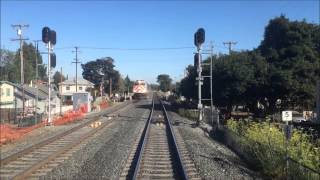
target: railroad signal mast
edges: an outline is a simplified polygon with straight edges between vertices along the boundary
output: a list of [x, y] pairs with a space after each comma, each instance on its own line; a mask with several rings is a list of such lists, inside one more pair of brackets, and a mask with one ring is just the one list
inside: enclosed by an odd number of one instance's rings
[[205, 31], [203, 28], [199, 28], [195, 34], [194, 35], [194, 43], [197, 48], [197, 52], [195, 55], [195, 65], [197, 65], [197, 69], [198, 77], [197, 76], [198, 84], [198, 106], [199, 114], [198, 118], [197, 125], [199, 125], [203, 118], [203, 109], [202, 100], [201, 89], [203, 78], [201, 74], [202, 74], [202, 66], [201, 47], [202, 45], [205, 41]]
[[[53, 47], [56, 43], [56, 33], [54, 30], [50, 30], [50, 28], [48, 27], [44, 27], [42, 30], [42, 41], [47, 44], [48, 52], [48, 89], [49, 87], [48, 93], [49, 97], [48, 98], [48, 121], [47, 125], [52, 125], [51, 114], [51, 68], [56, 65], [56, 59], [55, 54], [52, 54], [51, 49], [52, 51]], [[53, 63], [51, 65], [51, 58], [53, 59]]]

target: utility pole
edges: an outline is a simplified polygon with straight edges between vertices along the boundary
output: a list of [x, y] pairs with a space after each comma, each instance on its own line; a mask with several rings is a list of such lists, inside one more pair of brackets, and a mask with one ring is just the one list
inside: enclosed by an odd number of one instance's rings
[[104, 76], [102, 76], [102, 78], [100, 88], [100, 92], [101, 98], [103, 96], [103, 92], [104, 88], [103, 89]]
[[35, 45], [36, 49], [35, 55], [36, 57], [35, 56], [36, 60], [35, 58], [36, 62], [36, 100], [35, 107], [36, 105], [35, 112], [35, 125], [38, 121], [37, 113], [38, 111], [37, 112], [38, 108], [38, 42], [42, 40], [34, 40]]
[[129, 91], [130, 81], [127, 88], [127, 93], [128, 91], [127, 95], [129, 96]]
[[[212, 80], [213, 80], [212, 74], [213, 68], [212, 66], [213, 62], [213, 45], [211, 40], [210, 42], [210, 97], [211, 101], [210, 99], [211, 105], [211, 121], [213, 124], [213, 84]], [[219, 127], [219, 115], [218, 113], [217, 124], [218, 129]]]
[[60, 88], [59, 86], [60, 92], [60, 116], [62, 116], [62, 88], [61, 84], [62, 86], [63, 76], [62, 72], [62, 68], [61, 66], [60, 75]]
[[22, 117], [24, 120], [25, 112], [25, 101], [24, 84], [24, 68], [23, 51], [23, 42], [24, 40], [28, 40], [28, 38], [23, 38], [22, 32], [22, 28], [28, 28], [29, 26], [28, 24], [22, 25], [24, 24], [17, 24], [15, 25], [11, 25], [13, 28], [17, 30], [17, 35], [20, 37], [17, 39], [12, 39], [12, 41], [20, 41], [20, 58], [21, 62], [20, 73], [21, 73], [20, 75], [22, 91], [23, 110]]
[[76, 83], [75, 81], [76, 85], [76, 93], [78, 90], [78, 86], [77, 71], [77, 67], [78, 63], [82, 63], [78, 61], [78, 51], [79, 53], [78, 48], [80, 48], [76, 46], [74, 47], [75, 49], [75, 51], [71, 51], [76, 53], [75, 61], [71, 63], [75, 63], [76, 67], [76, 79], [75, 77], [76, 81]]
[[111, 99], [112, 87], [112, 78], [110, 76], [109, 81], [109, 96]]
[[316, 118], [317, 123], [319, 123], [320, 125], [320, 80], [317, 81], [316, 98], [317, 98], [316, 101], [316, 108], [317, 110], [316, 109], [317, 116], [317, 120]]
[[229, 56], [231, 54], [232, 46], [232, 45], [236, 45], [238, 43], [234, 41], [226, 41], [228, 42], [223, 42], [224, 45], [228, 45], [229, 52]]

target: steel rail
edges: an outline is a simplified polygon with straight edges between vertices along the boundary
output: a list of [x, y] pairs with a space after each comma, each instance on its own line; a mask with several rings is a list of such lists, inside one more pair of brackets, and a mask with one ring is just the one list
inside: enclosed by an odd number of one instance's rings
[[[151, 121], [154, 109], [154, 103], [155, 95], [153, 95], [152, 104], [152, 108], [150, 114], [140, 141], [137, 150], [138, 148], [138, 159], [135, 165], [134, 172], [132, 179], [134, 180], [138, 179], [138, 177], [140, 166], [142, 160], [143, 152], [148, 140], [148, 133], [149, 135]], [[184, 164], [182, 162], [181, 153], [180, 155], [179, 150], [174, 133], [169, 119], [165, 108], [162, 103], [161, 100], [159, 100], [167, 122], [166, 122], [169, 127], [169, 137], [173, 143], [174, 148], [174, 152], [177, 157], [178, 161], [179, 173], [182, 177], [182, 179], [187, 180], [188, 180], [188, 177], [186, 173]]]
[[85, 140], [96, 133], [103, 128], [108, 126], [109, 125], [115, 121], [109, 121], [102, 124], [102, 125], [92, 130], [71, 143], [55, 152], [48, 157], [42, 160], [36, 164], [32, 166], [31, 165], [28, 169], [13, 177], [14, 180], [20, 180], [25, 179], [31, 175], [32, 175], [33, 172], [39, 169], [45, 165], [59, 156], [65, 153], [70, 150], [74, 147], [80, 144]]
[[166, 109], [161, 100], [160, 99], [160, 103], [164, 112], [166, 120], [167, 120], [166, 122], [169, 127], [169, 134], [172, 141], [174, 145], [174, 152], [176, 155], [178, 160], [178, 164], [180, 173], [181, 176], [182, 174], [182, 179], [188, 180], [188, 177], [185, 169], [186, 169], [184, 164], [183, 164], [181, 156], [177, 142], [170, 119], [169, 118]]
[[133, 178], [131, 179], [135, 180], [137, 179], [143, 154], [145, 146], [147, 142], [148, 138], [147, 139], [147, 134], [149, 134], [150, 127], [151, 121], [153, 115], [154, 109], [154, 100], [155, 96], [153, 93], [152, 101], [152, 105], [150, 114], [143, 132], [142, 135], [141, 139], [138, 146], [138, 159], [135, 167], [134, 170]]
[[[38, 143], [24, 149], [20, 151], [6, 157], [2, 159], [0, 159], [0, 165], [1, 167], [17, 159], [25, 154], [29, 153], [38, 148], [44, 146], [53, 142], [77, 130], [82, 128], [99, 119], [99, 117], [92, 117], [93, 119], [86, 122], [70, 129], [54, 136], [48, 139], [42, 141]], [[119, 109], [112, 109], [112, 111], [108, 113], [113, 113], [119, 110]], [[121, 109], [126, 107], [131, 104], [127, 104], [123, 107], [120, 107], [120, 110]], [[97, 115], [100, 116], [102, 115]]]

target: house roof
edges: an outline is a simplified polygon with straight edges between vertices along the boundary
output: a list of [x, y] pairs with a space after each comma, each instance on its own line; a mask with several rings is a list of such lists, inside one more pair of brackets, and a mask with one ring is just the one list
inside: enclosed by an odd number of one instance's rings
[[[42, 92], [48, 96], [49, 90], [48, 86], [45, 84], [38, 84], [37, 86], [38, 90]], [[51, 92], [52, 96], [56, 96], [58, 94], [57, 87], [53, 84], [50, 86], [52, 87]]]
[[[36, 98], [37, 94], [37, 88], [26, 86], [28, 85], [24, 85], [23, 87], [25, 94], [25, 98], [28, 99]], [[15, 86], [16, 88], [15, 95], [21, 98], [22, 96], [22, 86], [20, 85]], [[45, 93], [41, 91], [38, 91], [38, 98], [43, 100], [46, 99], [47, 99], [48, 95]]]
[[[31, 87], [27, 85], [23, 85], [23, 87], [25, 94], [25, 98], [28, 99], [36, 98], [37, 94], [37, 88], [38, 90], [38, 98], [43, 100], [46, 99], [47, 99], [49, 90], [48, 89], [47, 85], [38, 85], [38, 88], [34, 87]], [[22, 85], [14, 83], [7, 81], [0, 81], [0, 84], [5, 83], [11, 85], [16, 89], [15, 92], [15, 96], [22, 98]], [[52, 97], [56, 96], [57, 94], [58, 93], [54, 90], [51, 90]]]
[[8, 84], [14, 86], [18, 85], [17, 84], [7, 81], [0, 81], [0, 85], [3, 84]]
[[[25, 92], [24, 97], [26, 99], [34, 99], [36, 98], [36, 94], [30, 93], [30, 91], [27, 91], [25, 88]], [[22, 99], [23, 95], [21, 90], [17, 91], [15, 91], [14, 95], [19, 98]], [[38, 95], [38, 99], [41, 100], [45, 100], [46, 98], [46, 96], [40, 95], [40, 92]]]
[[[80, 85], [93, 86], [94, 84], [87, 80], [83, 79], [78, 79], [77, 82], [78, 85]], [[76, 83], [75, 79], [70, 79], [66, 80], [61, 83], [58, 84], [60, 85], [75, 85]]]

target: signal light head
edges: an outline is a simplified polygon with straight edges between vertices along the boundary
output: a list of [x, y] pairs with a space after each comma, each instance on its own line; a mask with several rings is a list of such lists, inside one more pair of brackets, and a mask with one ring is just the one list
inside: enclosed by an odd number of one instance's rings
[[45, 26], [42, 30], [42, 40], [44, 43], [48, 43], [50, 40], [49, 34], [50, 32], [50, 28], [46, 27]]
[[56, 66], [56, 57], [55, 53], [51, 53], [50, 56], [50, 66], [51, 68], [55, 68]]
[[52, 45], [55, 45], [56, 43], [56, 32], [53, 30], [51, 30], [49, 34], [49, 38]]
[[196, 47], [197, 45], [198, 49], [205, 41], [205, 30], [203, 28], [199, 28], [195, 34], [194, 37], [194, 41]]

